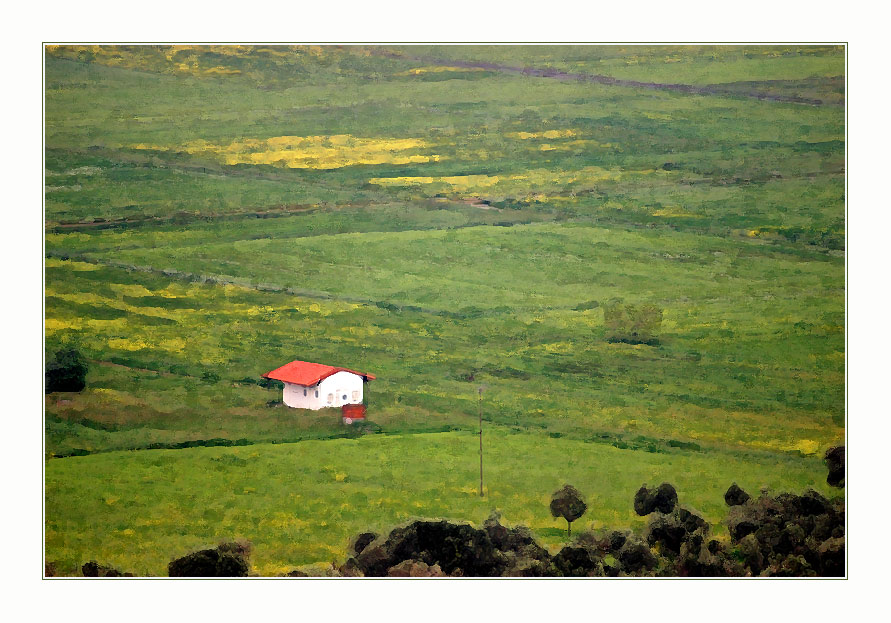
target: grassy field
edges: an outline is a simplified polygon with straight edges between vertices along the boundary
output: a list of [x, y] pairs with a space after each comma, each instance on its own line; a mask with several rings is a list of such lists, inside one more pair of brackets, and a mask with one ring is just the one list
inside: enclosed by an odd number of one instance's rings
[[[825, 482], [822, 452], [844, 440], [844, 50], [824, 47], [407, 47], [61, 47], [48, 47], [46, 59], [46, 350], [74, 344], [91, 360], [85, 391], [46, 396], [46, 557], [70, 573], [91, 557], [139, 573], [161, 574], [172, 557], [231, 536], [253, 540], [259, 574], [341, 558], [352, 534], [422, 515], [481, 521], [497, 506], [508, 522], [528, 524], [551, 546], [561, 538], [543, 500], [566, 480], [596, 499], [586, 520], [599, 526], [634, 527], [630, 498], [641, 483], [669, 480], [713, 522], [723, 517], [721, 495], [730, 483], [792, 491]], [[344, 428], [333, 411], [303, 412], [282, 407], [280, 390], [261, 386], [259, 375], [295, 358], [369, 371], [379, 378], [367, 387], [370, 425], [363, 431]], [[656, 305], [664, 315], [657, 345], [610, 343], [603, 308], [618, 302]], [[473, 497], [478, 386], [482, 385], [485, 424], [492, 434], [490, 497]], [[710, 88], [706, 94], [522, 74], [516, 66]], [[766, 93], [822, 102], [818, 105], [762, 99]]]
[[770, 482], [775, 492], [812, 486], [831, 496], [816, 459], [779, 459], [770, 455], [725, 456], [723, 461], [698, 453], [656, 454], [623, 450], [579, 441], [497, 431], [485, 436], [488, 464], [484, 499], [478, 493], [476, 437], [469, 432], [368, 437], [234, 448], [205, 448], [114, 453], [49, 461], [47, 472], [47, 547], [63, 572], [74, 572], [82, 561], [93, 558], [141, 575], [166, 575], [166, 564], [174, 557], [230, 538], [247, 538], [253, 543], [252, 570], [262, 575], [282, 574], [298, 566], [314, 573], [345, 559], [351, 538], [370, 529], [382, 532], [417, 517], [442, 517], [479, 524], [496, 508], [506, 523], [528, 525], [546, 545], [557, 550], [566, 541], [566, 522], [551, 517], [548, 508], [551, 493], [567, 481], [575, 483], [588, 499], [589, 511], [575, 524], [574, 529], [640, 528], [645, 521], [633, 513], [632, 497], [642, 483], [673, 482], [683, 503], [717, 524], [727, 515], [722, 495], [732, 481], [752, 492]]

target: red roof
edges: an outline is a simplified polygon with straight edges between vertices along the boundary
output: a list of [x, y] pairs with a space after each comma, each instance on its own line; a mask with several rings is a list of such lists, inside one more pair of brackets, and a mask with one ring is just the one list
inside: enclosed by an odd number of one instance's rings
[[262, 377], [305, 386], [311, 386], [338, 372], [344, 371], [363, 377], [366, 381], [375, 379], [374, 375], [355, 371], [345, 368], [297, 360], [262, 375]]

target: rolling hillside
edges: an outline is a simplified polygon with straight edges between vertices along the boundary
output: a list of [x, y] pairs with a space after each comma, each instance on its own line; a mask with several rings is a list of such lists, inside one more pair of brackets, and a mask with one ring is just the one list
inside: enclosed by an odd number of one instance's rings
[[[633, 527], [630, 498], [641, 483], [669, 480], [713, 521], [721, 521], [721, 494], [732, 481], [775, 490], [826, 489], [822, 453], [845, 440], [844, 50], [832, 47], [499, 47], [51, 46], [46, 52], [46, 351], [74, 345], [91, 361], [85, 391], [46, 395], [46, 558], [67, 573], [96, 558], [139, 573], [162, 574], [166, 560], [227, 537], [254, 542], [256, 573], [272, 574], [341, 557], [352, 533], [425, 515], [480, 522], [497, 506], [509, 522], [526, 522], [551, 546], [560, 541], [544, 500], [565, 480], [593, 496], [590, 527]], [[379, 379], [368, 385], [368, 427], [347, 430], [334, 412], [296, 412], [280, 405], [280, 390], [262, 385], [259, 375], [295, 358], [367, 370]], [[610, 341], [604, 309], [625, 304], [657, 306], [663, 317], [656, 344]], [[478, 387], [491, 447], [489, 497], [473, 499]]]

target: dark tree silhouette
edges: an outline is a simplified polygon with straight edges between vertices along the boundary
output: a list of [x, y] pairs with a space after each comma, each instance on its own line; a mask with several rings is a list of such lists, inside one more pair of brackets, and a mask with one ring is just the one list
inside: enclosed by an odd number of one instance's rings
[[47, 363], [45, 374], [45, 394], [60, 391], [80, 392], [85, 388], [85, 380], [88, 368], [85, 359], [79, 351], [73, 348], [58, 350], [53, 359]]
[[645, 484], [635, 493], [633, 505], [635, 512], [640, 516], [646, 516], [655, 511], [654, 497], [652, 493]]
[[845, 446], [837, 446], [829, 449], [825, 455], [824, 460], [829, 470], [827, 478], [827, 482], [830, 486], [839, 487], [844, 487], [845, 471]]
[[725, 503], [729, 506], [734, 506], [743, 505], [751, 499], [751, 496], [735, 483], [733, 483], [728, 489], [724, 496]]
[[581, 517], [587, 511], [587, 506], [579, 491], [568, 484], [553, 494], [550, 504], [550, 510], [553, 517], [562, 517], [567, 521], [568, 527], [568, 536], [571, 536], [571, 523]]
[[224, 543], [214, 549], [202, 550], [172, 561], [168, 565], [168, 576], [173, 577], [244, 577], [248, 575], [249, 566], [246, 559], [250, 552], [249, 548], [240, 543]]
[[677, 494], [675, 488], [669, 483], [663, 483], [655, 489], [650, 489], [644, 484], [636, 493], [634, 499], [634, 508], [636, 513], [641, 516], [647, 515], [656, 511], [665, 514], [672, 512], [677, 502]]
[[656, 490], [654, 497], [654, 503], [655, 509], [661, 513], [671, 513], [677, 503], [678, 498], [675, 488], [669, 483], [662, 483]]

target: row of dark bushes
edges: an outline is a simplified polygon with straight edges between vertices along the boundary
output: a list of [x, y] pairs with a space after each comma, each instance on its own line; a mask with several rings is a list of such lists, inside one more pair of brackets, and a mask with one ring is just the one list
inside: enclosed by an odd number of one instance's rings
[[528, 527], [505, 528], [495, 514], [480, 528], [443, 521], [418, 521], [396, 529], [384, 537], [369, 533], [358, 536], [353, 546], [353, 556], [334, 570], [338, 575], [379, 577], [386, 576], [556, 577], [750, 577], [754, 576], [843, 577], [845, 572], [844, 503], [842, 498], [831, 501], [811, 489], [800, 495], [786, 494], [753, 498], [733, 484], [727, 492], [729, 543], [712, 537], [710, 524], [693, 510], [677, 505], [677, 494], [673, 486], [665, 482], [656, 489], [641, 488], [633, 500], [637, 514], [651, 516], [641, 535], [626, 531], [582, 532], [553, 556], [535, 541]]
[[[528, 528], [503, 526], [496, 512], [480, 527], [440, 520], [420, 520], [397, 528], [384, 536], [366, 532], [357, 536], [351, 546], [351, 555], [343, 564], [334, 564], [327, 575], [346, 577], [532, 577], [841, 577], [845, 575], [845, 515], [843, 498], [830, 500], [811, 489], [800, 495], [789, 494], [752, 496], [733, 484], [724, 497], [730, 508], [726, 523], [730, 542], [713, 538], [709, 523], [693, 510], [678, 505], [675, 487], [665, 483], [654, 489], [642, 487], [633, 498], [636, 513], [650, 517], [641, 535], [628, 531], [582, 532], [554, 555], [536, 541]], [[249, 575], [249, 543], [224, 543], [216, 548], [194, 552], [169, 563], [169, 577], [243, 577]], [[91, 561], [82, 567], [83, 576], [115, 577], [132, 575]], [[306, 575], [295, 569], [288, 576]]]
[[[638, 516], [650, 516], [642, 535], [627, 531], [582, 532], [554, 555], [536, 542], [527, 526], [507, 527], [500, 523], [500, 514], [494, 512], [479, 530], [468, 524], [436, 520], [420, 520], [395, 529], [384, 537], [368, 531], [357, 536], [351, 546], [351, 556], [342, 564], [334, 564], [327, 575], [346, 577], [721, 577], [843, 577], [845, 573], [845, 504], [843, 496], [830, 500], [810, 488], [801, 495], [785, 493], [770, 497], [765, 490], [756, 499], [733, 482], [723, 496], [729, 510], [726, 522], [730, 542], [713, 538], [710, 524], [693, 510], [679, 505], [677, 491], [670, 483], [651, 488], [644, 485], [633, 496], [633, 507]], [[168, 564], [169, 577], [243, 577], [249, 574], [250, 543], [235, 542], [191, 553]], [[571, 523], [583, 515], [588, 507], [575, 487], [567, 485], [553, 494], [550, 510], [553, 516], [566, 518], [569, 537]], [[823, 457], [828, 469], [827, 484], [840, 488], [845, 486], [845, 447], [830, 448]], [[84, 577], [116, 577], [133, 575], [91, 561], [81, 567]], [[46, 576], [56, 574], [52, 562], [46, 565]], [[286, 576], [306, 576], [296, 569]]]

